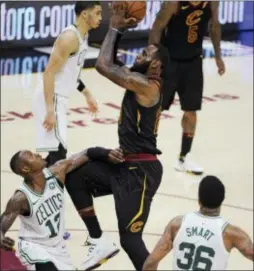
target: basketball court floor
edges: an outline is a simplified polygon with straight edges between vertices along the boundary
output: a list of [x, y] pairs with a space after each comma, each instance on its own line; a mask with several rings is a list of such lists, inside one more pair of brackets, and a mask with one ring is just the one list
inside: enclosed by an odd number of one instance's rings
[[[226, 199], [221, 213], [232, 223], [242, 227], [253, 239], [253, 53], [251, 48], [244, 48], [243, 52], [247, 52], [224, 58], [227, 70], [226, 74], [222, 78], [218, 75], [214, 60], [210, 58], [204, 59], [205, 87], [203, 109], [198, 115], [198, 125], [192, 153], [193, 159], [202, 165], [205, 169], [205, 173], [219, 176], [226, 186]], [[161, 159], [164, 166], [164, 174], [162, 183], [154, 199], [148, 223], [144, 232], [144, 240], [150, 250], [154, 247], [169, 220], [175, 216], [198, 209], [197, 192], [200, 177], [175, 172], [172, 166], [177, 158], [180, 146], [181, 132], [181, 127], [180, 123], [182, 115], [177, 100], [170, 111], [163, 114], [161, 119], [158, 140], [158, 146], [163, 152]], [[8, 199], [20, 184], [21, 179], [11, 173], [8, 164], [13, 153], [21, 149], [35, 149], [34, 123], [31, 113], [31, 97], [41, 75], [41, 73], [10, 75], [1, 77], [1, 213]], [[98, 101], [100, 110], [99, 114], [95, 117], [90, 116], [86, 108], [85, 100], [79, 93], [74, 91], [69, 104], [69, 126], [68, 135], [69, 153], [77, 152], [88, 147], [99, 145], [113, 148], [118, 146], [117, 131], [117, 120], [119, 113], [119, 108], [124, 91], [97, 73], [95, 69], [83, 69], [82, 77]], [[69, 198], [66, 193], [66, 229], [72, 234], [67, 243], [74, 263], [78, 268], [81, 262], [86, 259], [87, 249], [84, 245], [87, 233]], [[109, 196], [95, 200], [95, 205], [103, 230], [119, 245], [119, 241], [113, 198]], [[133, 266], [123, 250], [119, 254], [98, 269], [102, 270], [133, 270]], [[230, 257], [228, 270], [252, 270], [254, 265], [234, 250]], [[171, 270], [171, 255], [160, 264], [160, 269]], [[19, 227], [19, 220], [12, 227], [9, 236], [16, 238]]]

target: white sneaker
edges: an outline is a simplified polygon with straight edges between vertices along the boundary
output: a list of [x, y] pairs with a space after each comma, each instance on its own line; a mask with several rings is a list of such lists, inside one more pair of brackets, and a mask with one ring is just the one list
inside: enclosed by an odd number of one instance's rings
[[196, 164], [192, 162], [191, 162], [189, 158], [190, 158], [188, 153], [183, 162], [179, 160], [177, 162], [175, 166], [174, 165], [175, 170], [182, 172], [184, 172], [197, 175], [202, 175], [204, 171], [205, 170]]
[[86, 270], [90, 270], [95, 269], [105, 263], [109, 259], [116, 255], [120, 250], [117, 247], [114, 243], [106, 238], [104, 234], [100, 237], [101, 238], [95, 239], [88, 237], [86, 243], [89, 247], [87, 256], [88, 258], [82, 265], [82, 269]]

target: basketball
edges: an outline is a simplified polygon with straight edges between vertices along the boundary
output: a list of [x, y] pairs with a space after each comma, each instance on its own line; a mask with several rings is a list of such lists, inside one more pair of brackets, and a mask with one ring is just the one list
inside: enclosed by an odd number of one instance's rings
[[128, 18], [132, 17], [138, 20], [139, 21], [143, 20], [146, 14], [146, 2], [144, 1], [126, 1], [127, 6], [126, 9], [126, 17]]

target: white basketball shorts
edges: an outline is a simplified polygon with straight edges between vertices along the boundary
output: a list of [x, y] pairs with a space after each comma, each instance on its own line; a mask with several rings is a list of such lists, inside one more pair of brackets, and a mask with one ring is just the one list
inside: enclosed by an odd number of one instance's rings
[[55, 246], [46, 246], [28, 241], [19, 239], [16, 254], [22, 264], [29, 270], [35, 270], [35, 263], [44, 263], [51, 262], [55, 265], [58, 270], [75, 270], [75, 267], [73, 265], [69, 254], [64, 240]]
[[60, 143], [62, 144], [65, 149], [67, 149], [67, 114], [68, 98], [55, 94], [54, 97], [54, 107], [56, 119], [56, 125], [54, 129], [50, 131], [48, 131], [43, 127], [43, 123], [45, 119], [46, 115], [46, 107], [44, 95], [43, 91], [38, 91], [34, 94], [32, 107], [33, 115], [35, 120], [36, 132], [36, 152], [42, 152], [57, 151]]

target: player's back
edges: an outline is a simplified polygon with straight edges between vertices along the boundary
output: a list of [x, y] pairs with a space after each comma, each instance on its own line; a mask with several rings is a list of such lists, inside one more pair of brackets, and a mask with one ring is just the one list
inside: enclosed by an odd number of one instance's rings
[[179, 7], [177, 12], [170, 20], [162, 36], [162, 43], [167, 47], [172, 58], [178, 60], [190, 59], [198, 56], [202, 54], [202, 47], [203, 39], [208, 27], [208, 23], [211, 17], [211, 9], [209, 1], [197, 1], [193, 2], [189, 1], [179, 1]]
[[181, 226], [174, 240], [173, 245], [174, 254], [173, 257], [173, 270], [225, 270], [228, 262], [229, 253], [225, 247], [223, 237], [223, 232], [228, 223], [221, 216], [214, 217], [202, 215], [200, 212], [187, 213], [183, 218]]
[[30, 209], [30, 213], [23, 216], [20, 215], [21, 224], [20, 226], [19, 237], [24, 240], [43, 245], [48, 246], [55, 246], [63, 240], [64, 228], [64, 198], [63, 185], [50, 173], [48, 169], [43, 170], [46, 181], [44, 191], [42, 194], [38, 194], [30, 189], [24, 182], [18, 190], [23, 192], [26, 196], [28, 200]]

